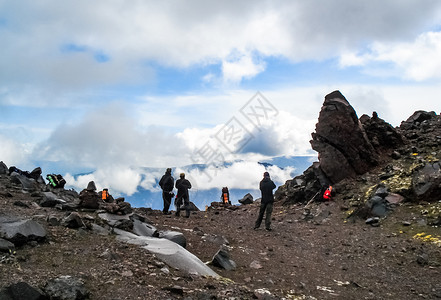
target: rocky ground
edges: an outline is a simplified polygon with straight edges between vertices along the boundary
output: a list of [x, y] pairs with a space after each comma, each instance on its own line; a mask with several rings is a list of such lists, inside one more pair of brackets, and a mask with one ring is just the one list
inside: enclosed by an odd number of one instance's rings
[[[263, 294], [255, 290], [267, 289], [275, 300], [283, 297], [289, 299], [441, 299], [441, 249], [436, 240], [422, 239], [425, 235], [440, 236], [440, 228], [424, 225], [426, 206], [411, 204], [399, 204], [388, 217], [381, 220], [377, 226], [366, 225], [363, 219], [347, 219], [346, 201], [337, 196], [333, 202], [314, 204], [307, 209], [302, 205], [286, 207], [276, 204], [273, 215], [273, 231], [253, 230], [253, 224], [257, 216], [258, 204], [245, 205], [234, 211], [221, 208], [194, 213], [188, 219], [171, 215], [164, 216], [160, 212], [138, 209], [137, 213], [146, 215], [149, 221], [159, 229], [170, 229], [184, 232], [187, 239], [187, 249], [204, 261], [210, 261], [223, 242], [227, 244], [231, 257], [237, 264], [236, 270], [228, 271], [212, 267], [224, 279], [218, 280], [189, 275], [167, 267], [152, 254], [136, 246], [118, 242], [113, 235], [99, 235], [83, 229], [71, 229], [61, 226], [49, 226], [45, 220], [49, 214], [65, 214], [52, 208], [28, 208], [12, 205], [17, 200], [32, 204], [32, 198], [26, 194], [16, 193], [12, 197], [0, 196], [1, 214], [27, 216], [37, 220], [46, 227], [49, 233], [47, 242], [19, 247], [14, 254], [1, 254], [0, 279], [2, 287], [21, 281], [26, 282], [35, 287], [40, 287], [49, 279], [62, 275], [69, 275], [83, 279], [91, 293], [90, 299], [231, 299], [250, 299]], [[83, 213], [83, 218], [93, 218], [93, 213]], [[420, 238], [415, 235], [425, 232]]]

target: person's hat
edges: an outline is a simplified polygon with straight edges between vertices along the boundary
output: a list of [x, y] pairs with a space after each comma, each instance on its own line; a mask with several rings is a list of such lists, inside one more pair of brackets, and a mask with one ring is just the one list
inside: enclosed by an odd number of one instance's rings
[[271, 175], [267, 172], [264, 172], [263, 176], [264, 174], [264, 177], [268, 177]]

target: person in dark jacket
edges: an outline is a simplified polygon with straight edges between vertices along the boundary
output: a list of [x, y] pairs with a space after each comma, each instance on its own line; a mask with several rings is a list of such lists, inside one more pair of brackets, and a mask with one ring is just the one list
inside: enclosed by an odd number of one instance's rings
[[159, 184], [162, 190], [163, 190], [162, 195], [164, 206], [163, 210], [163, 214], [170, 214], [169, 209], [171, 202], [171, 200], [174, 195], [173, 191], [174, 183], [174, 179], [171, 175], [171, 168], [167, 168], [165, 173], [162, 177], [159, 182]]
[[260, 181], [261, 198], [261, 202], [259, 214], [254, 227], [255, 230], [259, 228], [263, 219], [264, 215], [266, 211], [265, 222], [265, 227], [267, 231], [271, 231], [271, 217], [273, 209], [273, 204], [274, 200], [273, 191], [276, 187], [274, 183], [270, 178], [269, 172], [264, 172], [264, 178]]
[[188, 218], [190, 215], [189, 197], [189, 193], [188, 190], [191, 189], [191, 184], [186, 178], [185, 180], [185, 175], [186, 174], [182, 173], [180, 175], [180, 179], [177, 180], [175, 186], [178, 190], [176, 198], [176, 216], [180, 216], [181, 205], [184, 204], [184, 207], [186, 211], [186, 217]]

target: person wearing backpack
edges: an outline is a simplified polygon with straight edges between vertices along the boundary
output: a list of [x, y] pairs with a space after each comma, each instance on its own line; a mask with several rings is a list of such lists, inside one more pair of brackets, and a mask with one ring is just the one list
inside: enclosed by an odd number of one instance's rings
[[229, 192], [228, 187], [223, 187], [222, 190], [221, 198], [221, 202], [225, 204], [231, 204], [231, 202], [229, 196]]
[[265, 222], [265, 228], [267, 231], [271, 231], [271, 217], [273, 209], [274, 198], [273, 191], [276, 187], [275, 183], [271, 180], [268, 172], [264, 172], [264, 177], [261, 181], [259, 187], [261, 191], [261, 203], [258, 217], [255, 223], [254, 230], [256, 230], [260, 227], [263, 217], [266, 211]]
[[162, 190], [163, 190], [162, 195], [164, 207], [163, 210], [163, 214], [170, 214], [169, 209], [171, 202], [172, 197], [174, 196], [173, 189], [174, 183], [174, 179], [171, 175], [171, 168], [167, 168], [165, 173], [162, 177], [159, 182], [159, 184]]
[[328, 186], [325, 190], [322, 195], [323, 201], [331, 201], [332, 199], [333, 192], [333, 188], [332, 186]]
[[186, 211], [186, 218], [189, 218], [190, 214], [189, 199], [189, 194], [188, 190], [192, 187], [190, 182], [186, 179], [185, 178], [185, 174], [181, 172], [180, 176], [180, 180], [179, 178], [176, 182], [176, 187], [178, 191], [177, 193], [175, 206], [176, 205], [177, 210], [175, 215], [180, 216], [181, 205], [184, 204], [184, 207]]

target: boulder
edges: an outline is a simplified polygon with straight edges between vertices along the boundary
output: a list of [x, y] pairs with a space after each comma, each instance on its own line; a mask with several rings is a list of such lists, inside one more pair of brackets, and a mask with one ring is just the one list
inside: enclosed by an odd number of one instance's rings
[[88, 184], [88, 185], [86, 189], [86, 190], [91, 191], [96, 191], [96, 189], [97, 189], [95, 184], [94, 181], [90, 181]]
[[315, 131], [312, 135], [311, 145], [313, 149], [317, 151], [321, 168], [331, 184], [336, 183], [348, 177], [354, 177], [359, 174], [363, 174], [378, 164], [379, 156], [370, 142], [353, 108], [342, 94], [337, 90], [326, 96], [320, 113], [319, 118]]
[[160, 235], [158, 231], [154, 226], [147, 223], [145, 223], [137, 219], [133, 218], [131, 218], [133, 222], [133, 233], [134, 233], [140, 236], [157, 237]]
[[435, 117], [436, 117], [436, 113], [433, 111], [429, 112], [420, 110], [419, 111], [415, 111], [407, 120], [402, 122], [400, 126], [400, 128], [404, 129], [405, 130], [416, 129], [423, 122], [427, 120], [429, 120]]
[[0, 173], [1, 175], [6, 174], [8, 174], [8, 168], [4, 162], [2, 161], [0, 161]]
[[15, 172], [14, 171], [11, 175], [11, 182], [21, 186], [24, 191], [26, 191], [31, 192], [39, 190], [39, 187], [36, 181], [35, 180], [24, 175], [19, 174]]
[[44, 184], [44, 181], [42, 177], [41, 178], [42, 171], [40, 167], [38, 167], [31, 171], [31, 173], [29, 175], [30, 178], [32, 178], [38, 182]]
[[404, 199], [404, 197], [398, 194], [394, 193], [389, 193], [385, 198], [386, 201], [392, 204], [396, 204], [401, 203]]
[[169, 240], [178, 244], [184, 248], [186, 248], [186, 239], [184, 235], [180, 232], [172, 231], [160, 231], [158, 236], [159, 238], [163, 238]]
[[236, 267], [236, 263], [232, 260], [231, 260], [229, 252], [225, 249], [221, 248], [214, 256], [211, 262], [212, 265], [222, 268], [228, 271], [234, 270]]
[[109, 203], [101, 203], [102, 208], [108, 212], [113, 214], [124, 215], [129, 214], [133, 211], [132, 210], [130, 203], [124, 201], [124, 198], [117, 198], [115, 202]]
[[98, 195], [94, 190], [90, 190], [88, 185], [88, 189], [85, 189], [81, 191], [79, 197], [80, 201], [79, 206], [84, 208], [97, 209], [99, 208], [99, 204], [101, 200]]
[[437, 201], [441, 199], [441, 165], [438, 161], [434, 163], [427, 163], [422, 166], [415, 171], [412, 180], [412, 185], [415, 196], [416, 199], [431, 202]]
[[42, 292], [35, 288], [24, 282], [19, 282], [3, 288], [0, 292], [0, 299], [7, 300], [43, 300], [47, 298]]
[[132, 231], [134, 227], [134, 223], [130, 215], [119, 215], [107, 213], [101, 213], [97, 215], [99, 216], [98, 217], [105, 221], [110, 226], [114, 228], [118, 228], [122, 230], [128, 231]]
[[58, 196], [52, 192], [43, 192], [42, 195], [41, 199], [38, 202], [39, 205], [43, 207], [54, 207], [58, 204], [64, 204], [67, 202], [59, 198], [58, 197]]
[[83, 282], [79, 279], [75, 278], [71, 276], [61, 276], [54, 279], [49, 280], [46, 284], [44, 288], [45, 293], [52, 299], [73, 300], [77, 300], [88, 299], [90, 292], [86, 288]]
[[312, 200], [320, 200], [320, 192], [323, 186], [328, 186], [328, 181], [322, 170], [321, 170], [319, 162], [314, 162], [311, 166], [300, 175], [291, 180], [286, 181], [284, 185], [279, 186], [274, 195], [276, 201], [283, 200], [285, 205], [289, 204], [300, 203], [306, 203]]
[[47, 234], [43, 226], [36, 222], [32, 220], [21, 220], [13, 218], [4, 217], [0, 217], [0, 237], [9, 241], [17, 245], [22, 245], [31, 241], [41, 241], [45, 239]]
[[192, 202], [190, 200], [188, 207], [190, 211], [200, 211], [198, 207]]
[[151, 237], [143, 237], [124, 231], [117, 229], [113, 230], [118, 236], [117, 238], [128, 243], [138, 245], [154, 254], [165, 263], [172, 267], [180, 270], [188, 274], [196, 274], [200, 276], [207, 276], [219, 278], [219, 275], [203, 263], [201, 260], [181, 246], [169, 240]]
[[77, 212], [73, 212], [71, 213], [61, 221], [61, 225], [65, 226], [66, 227], [76, 229], [76, 228], [85, 227], [85, 225], [82, 220], [80, 216]]
[[94, 223], [91, 223], [91, 230], [95, 233], [100, 235], [104, 235], [105, 236], [110, 234], [110, 231], [107, 229], [101, 226]]
[[49, 215], [46, 220], [50, 226], [59, 226], [61, 223], [60, 219], [57, 216], [53, 215]]
[[253, 196], [249, 193], [248, 193], [241, 199], [237, 201], [243, 205], [252, 204], [253, 202]]
[[372, 118], [366, 115], [362, 115], [360, 118], [360, 121], [363, 127], [370, 142], [378, 152], [390, 152], [404, 145], [404, 139], [402, 135], [391, 125], [383, 120], [384, 119], [379, 118], [376, 112], [373, 112]]
[[4, 239], [0, 238], [0, 252], [7, 252], [11, 251], [15, 249], [15, 245], [12, 243]]
[[388, 207], [387, 202], [383, 199], [380, 198], [380, 201], [376, 201], [374, 200], [372, 201], [376, 203], [373, 203], [371, 209], [371, 214], [372, 216], [383, 217], [387, 215], [388, 211]]

